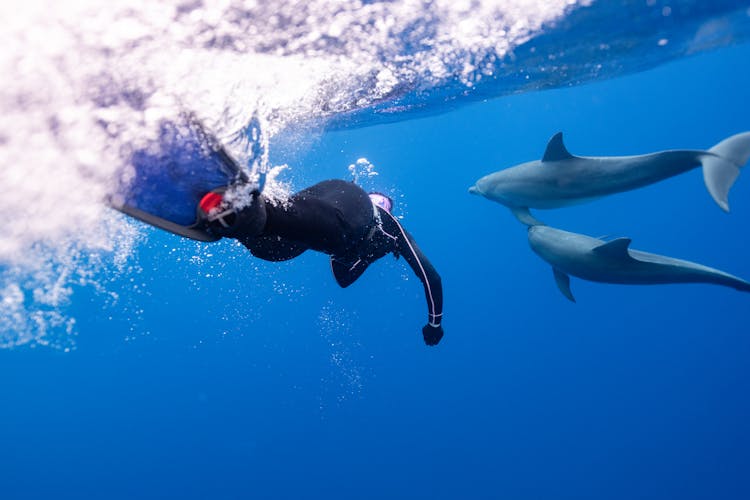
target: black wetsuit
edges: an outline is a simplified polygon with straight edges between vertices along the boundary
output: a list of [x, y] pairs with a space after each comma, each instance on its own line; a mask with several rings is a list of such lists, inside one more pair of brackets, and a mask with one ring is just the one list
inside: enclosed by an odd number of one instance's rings
[[250, 206], [238, 212], [237, 219], [230, 229], [222, 231], [222, 235], [238, 239], [256, 257], [271, 261], [281, 261], [291, 259], [310, 249], [330, 254], [332, 271], [337, 282], [341, 287], [347, 287], [359, 277], [371, 263], [389, 253], [404, 257], [423, 284], [428, 306], [428, 323], [422, 330], [427, 345], [436, 345], [442, 337], [442, 287], [440, 277], [409, 234], [389, 212], [373, 204], [367, 193], [354, 183], [338, 180], [327, 180], [314, 185], [291, 196], [287, 202], [273, 204], [258, 193]]

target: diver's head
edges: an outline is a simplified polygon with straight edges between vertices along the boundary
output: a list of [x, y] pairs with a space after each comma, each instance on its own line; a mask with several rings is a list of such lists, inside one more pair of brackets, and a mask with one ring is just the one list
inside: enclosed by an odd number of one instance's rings
[[393, 205], [392, 199], [386, 195], [378, 192], [370, 192], [369, 196], [373, 204], [381, 208], [389, 213], [391, 212]]

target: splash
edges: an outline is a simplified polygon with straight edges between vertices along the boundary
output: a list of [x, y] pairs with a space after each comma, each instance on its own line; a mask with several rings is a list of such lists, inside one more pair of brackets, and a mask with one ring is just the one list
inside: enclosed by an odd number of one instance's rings
[[[737, 3], [684, 1], [666, 15], [660, 2], [627, 0], [614, 7], [589, 0], [354, 0], [347, 2], [327, 0], [183, 0], [179, 1], [111, 0], [104, 9], [100, 0], [56, 1], [1, 2], [0, 71], [4, 76], [0, 92], [0, 203], [0, 275], [2, 332], [16, 332], [2, 342], [9, 345], [45, 338], [53, 330], [74, 331], [74, 322], [56, 316], [70, 299], [80, 275], [96, 274], [100, 262], [113, 259], [114, 248], [133, 248], [133, 228], [125, 219], [112, 215], [102, 202], [127, 171], [131, 155], [155, 139], [160, 123], [171, 120], [186, 108], [200, 117], [237, 158], [258, 170], [268, 169], [268, 151], [283, 132], [364, 125], [448, 110], [454, 103], [512, 92], [571, 84], [636, 69], [688, 53], [740, 41], [748, 32], [746, 5], [738, 10]], [[619, 12], [627, 22], [619, 23], [617, 33], [598, 27]], [[268, 190], [283, 199], [284, 185], [272, 183]], [[79, 256], [98, 254], [96, 262]], [[235, 139], [244, 132], [250, 143]], [[37, 311], [43, 319], [30, 320]]]
[[575, 2], [560, 0], [359, 2], [303, 1], [273, 2], [163, 2], [115, 0], [105, 9], [95, 0], [50, 4], [41, 0], [31, 0], [20, 5], [3, 4], [0, 10], [5, 26], [1, 37], [0, 71], [7, 76], [0, 92], [0, 183], [4, 189], [0, 210], [12, 229], [0, 241], [0, 261], [14, 261], [34, 242], [76, 234], [78, 239], [95, 247], [101, 244], [101, 220], [106, 209], [100, 203], [132, 151], [144, 146], [156, 135], [157, 125], [187, 107], [205, 120], [239, 158], [249, 154], [230, 140], [251, 121], [257, 122], [265, 144], [280, 131], [294, 124], [320, 125], [328, 117], [365, 107], [401, 92], [404, 87], [426, 89], [455, 78], [470, 87], [484, 73], [475, 71], [485, 61], [500, 57], [545, 24], [564, 14]]
[[131, 225], [121, 226], [120, 218], [111, 214], [100, 221], [100, 227], [105, 235], [101, 240], [110, 240], [112, 247], [91, 247], [90, 243], [71, 238], [54, 242], [36, 242], [26, 249], [21, 260], [0, 267], [0, 348], [23, 346], [44, 346], [69, 351], [75, 348], [76, 320], [69, 312], [74, 291], [85, 287], [94, 293], [103, 305], [113, 305], [119, 301], [119, 295], [106, 289], [108, 282], [122, 272], [133, 272], [133, 267], [129, 262], [129, 256], [140, 235]]

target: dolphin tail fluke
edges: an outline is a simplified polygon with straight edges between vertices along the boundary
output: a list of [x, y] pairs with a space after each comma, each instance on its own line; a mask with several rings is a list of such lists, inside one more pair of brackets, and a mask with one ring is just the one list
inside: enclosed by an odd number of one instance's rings
[[729, 212], [728, 195], [729, 191], [742, 169], [750, 158], [750, 132], [744, 132], [730, 137], [720, 142], [708, 151], [714, 155], [705, 155], [701, 159], [705, 184], [709, 192], [718, 205], [725, 211]]
[[523, 224], [530, 227], [532, 226], [545, 225], [542, 221], [540, 221], [533, 216], [530, 212], [529, 207], [509, 207], [514, 216]]
[[570, 288], [570, 276], [556, 268], [553, 267], [553, 272], [556, 283], [561, 293], [569, 300], [575, 303], [576, 301], [574, 297]]

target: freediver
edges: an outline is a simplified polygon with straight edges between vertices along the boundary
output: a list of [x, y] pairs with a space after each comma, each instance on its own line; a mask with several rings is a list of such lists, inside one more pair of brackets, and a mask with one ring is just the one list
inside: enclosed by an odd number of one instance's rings
[[198, 219], [207, 232], [217, 237], [234, 238], [247, 247], [254, 256], [264, 260], [278, 262], [295, 258], [307, 250], [314, 250], [330, 255], [330, 264], [337, 283], [344, 288], [356, 281], [370, 264], [389, 253], [393, 253], [396, 258], [403, 256], [423, 285], [428, 307], [428, 322], [422, 329], [424, 342], [431, 347], [439, 343], [444, 333], [441, 325], [443, 301], [441, 280], [438, 273], [421, 251], [411, 236], [391, 213], [392, 203], [391, 198], [379, 193], [368, 193], [354, 183], [335, 179], [323, 181], [293, 194], [286, 202], [272, 202], [262, 195], [259, 189], [252, 190], [247, 201], [240, 203], [233, 201], [232, 187], [215, 189], [203, 196], [198, 206]]

